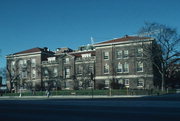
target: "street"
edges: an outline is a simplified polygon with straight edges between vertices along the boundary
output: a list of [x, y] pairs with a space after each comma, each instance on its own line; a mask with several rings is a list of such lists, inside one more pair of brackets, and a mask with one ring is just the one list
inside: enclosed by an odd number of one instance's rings
[[38, 100], [34, 99], [30, 100], [23, 99], [23, 100], [14, 99], [8, 100], [0, 100], [0, 120], [3, 121], [61, 121], [133, 121], [180, 121], [180, 95], [177, 96], [156, 97], [138, 98], [126, 98], [104, 99], [48, 99]]

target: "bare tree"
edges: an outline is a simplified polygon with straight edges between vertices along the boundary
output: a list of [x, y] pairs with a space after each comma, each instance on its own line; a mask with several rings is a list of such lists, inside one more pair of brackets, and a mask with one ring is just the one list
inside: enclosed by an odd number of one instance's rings
[[20, 83], [20, 70], [19, 63], [20, 59], [15, 59], [12, 57], [9, 58], [7, 63], [8, 63], [6, 68], [7, 72], [7, 78], [9, 81], [9, 90], [11, 91], [15, 90], [13, 91], [17, 91], [17, 87]]
[[86, 58], [81, 58], [81, 65], [80, 63], [77, 67], [77, 72], [79, 76], [78, 80], [80, 81], [80, 85], [78, 86], [80, 86], [84, 89], [88, 89], [87, 88], [92, 86], [92, 82], [93, 83], [91, 78], [92, 78], [93, 73], [94, 75], [94, 62], [91, 57], [84, 57]]
[[145, 23], [144, 27], [141, 28], [139, 32], [140, 36], [146, 36], [151, 37], [155, 39], [155, 43], [158, 43], [156, 44], [152, 44], [152, 46], [144, 46], [144, 48], [143, 48], [146, 54], [148, 53], [149, 54], [145, 57], [151, 58], [150, 59], [155, 68], [157, 69], [161, 76], [161, 90], [163, 91], [165, 87], [167, 84], [165, 83], [170, 75], [169, 70], [172, 69], [172, 66], [179, 61], [180, 53], [179, 49], [180, 43], [180, 38], [178, 34], [177, 33], [176, 29], [169, 27], [166, 25], [161, 24], [157, 23]]
[[[3, 81], [4, 78], [5, 80], [6, 76], [6, 68], [0, 68], [0, 76], [2, 80], [0, 81]], [[0, 82], [0, 86], [4, 84], [2, 83], [4, 82]]]

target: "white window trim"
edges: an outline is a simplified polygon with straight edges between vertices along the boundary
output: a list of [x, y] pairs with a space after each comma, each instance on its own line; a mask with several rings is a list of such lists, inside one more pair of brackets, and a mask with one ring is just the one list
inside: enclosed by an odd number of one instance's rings
[[[143, 48], [138, 48], [137, 51], [137, 57], [139, 58], [143, 57]], [[140, 49], [142, 55], [140, 56], [138, 56], [139, 52]]]
[[[103, 52], [103, 58], [104, 60], [109, 60], [109, 56], [109, 52], [108, 51], [104, 51], [106, 52]], [[107, 52], [107, 56], [108, 58], [106, 59], [105, 58], [106, 54]]]
[[[116, 53], [116, 58], [118, 59], [122, 59], [123, 57], [123, 51], [121, 50], [117, 50]], [[121, 53], [121, 56], [119, 57], [118, 58], [118, 53]]]
[[[130, 84], [129, 79], [124, 79], [124, 85], [127, 87], [129, 87]], [[129, 83], [126, 83], [127, 82]]]
[[33, 68], [31, 77], [34, 79], [36, 78], [36, 70], [34, 69]]
[[32, 59], [31, 60], [31, 66], [34, 67], [36, 66], [36, 59], [34, 58]]
[[70, 63], [70, 59], [69, 58], [65, 58], [65, 64], [69, 64]]
[[[137, 62], [137, 69], [136, 67], [137, 72], [144, 72], [144, 63], [142, 62]], [[142, 63], [142, 70], [140, 71], [138, 71], [138, 64], [141, 63]]]
[[57, 77], [58, 75], [58, 70], [59, 69], [55, 68], [53, 70], [54, 77]]
[[[130, 73], [129, 72], [129, 63], [125, 62], [124, 64], [123, 73]], [[125, 66], [127, 63], [127, 71], [125, 72]]]
[[[109, 73], [109, 65], [107, 64], [105, 64], [103, 68], [104, 75], [105, 74], [110, 74]], [[107, 65], [108, 71], [107, 73], [105, 72], [105, 68]]]
[[[123, 52], [123, 59], [128, 59], [129, 57], [129, 51], [128, 50], [124, 50]], [[126, 51], [127, 53], [127, 57], [124, 56], [125, 54]]]
[[[145, 83], [144, 79], [140, 80], [140, 79], [138, 79], [137, 86], [138, 87], [144, 87]], [[139, 83], [139, 81], [143, 81], [142, 82], [143, 85], [141, 86], [142, 85], [138, 85]]]
[[[123, 73], [123, 64], [119, 62], [117, 68], [116, 72], [117, 70], [117, 73]], [[118, 72], [119, 66], [120, 64], [121, 69], [120, 67], [121, 71], [122, 72]]]

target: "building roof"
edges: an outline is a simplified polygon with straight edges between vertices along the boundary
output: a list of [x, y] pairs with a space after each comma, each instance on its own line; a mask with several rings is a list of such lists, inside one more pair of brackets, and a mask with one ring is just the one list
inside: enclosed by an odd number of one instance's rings
[[124, 36], [125, 37], [115, 39], [102, 42], [96, 44], [94, 45], [104, 44], [115, 43], [129, 41], [138, 40], [151, 39], [150, 37], [145, 37], [133, 36], [129, 36], [128, 35]]
[[15, 53], [14, 54], [14, 55], [21, 54], [31, 53], [38, 52], [46, 51], [50, 52], [52, 51], [48, 51], [48, 48], [44, 47], [46, 48], [41, 48], [37, 47], [35, 48], [34, 48], [22, 51]]

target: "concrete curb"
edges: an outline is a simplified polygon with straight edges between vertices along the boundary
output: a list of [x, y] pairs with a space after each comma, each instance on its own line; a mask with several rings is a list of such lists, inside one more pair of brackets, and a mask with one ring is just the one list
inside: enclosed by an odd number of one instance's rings
[[71, 96], [50, 96], [49, 98], [46, 96], [20, 96], [22, 97], [16, 96], [4, 96], [0, 97], [0, 101], [2, 99], [88, 99], [97, 98], [95, 99], [100, 98], [134, 98], [143, 97], [147, 97], [147, 95], [128, 95], [114, 96], [103, 96], [99, 95], [101, 96], [96, 95], [92, 97], [93, 96], [88, 95], [90, 96], [83, 96], [77, 95], [73, 96], [69, 95]]

